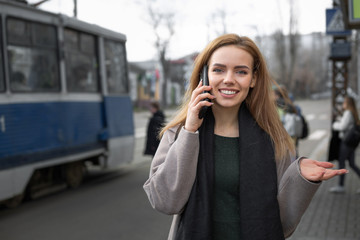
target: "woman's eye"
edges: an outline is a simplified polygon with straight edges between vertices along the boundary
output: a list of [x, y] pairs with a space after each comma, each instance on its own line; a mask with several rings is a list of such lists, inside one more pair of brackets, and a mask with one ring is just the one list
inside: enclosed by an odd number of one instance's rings
[[214, 67], [213, 72], [222, 72], [222, 70], [220, 69], [215, 68]]
[[239, 74], [244, 75], [248, 74], [246, 73], [248, 72], [244, 70], [240, 70], [236, 72]]

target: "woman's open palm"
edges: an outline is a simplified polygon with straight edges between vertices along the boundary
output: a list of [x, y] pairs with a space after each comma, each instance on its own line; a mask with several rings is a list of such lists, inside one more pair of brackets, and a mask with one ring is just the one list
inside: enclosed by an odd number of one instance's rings
[[349, 170], [343, 169], [330, 169], [334, 167], [334, 164], [329, 162], [324, 162], [308, 159], [305, 158], [300, 161], [300, 170], [303, 177], [310, 181], [320, 181], [327, 180], [335, 176], [341, 175], [347, 173], [348, 171]]

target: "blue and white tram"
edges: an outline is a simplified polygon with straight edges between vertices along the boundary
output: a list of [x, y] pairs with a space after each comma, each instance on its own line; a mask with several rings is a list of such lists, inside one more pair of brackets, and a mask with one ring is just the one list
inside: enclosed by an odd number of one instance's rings
[[127, 36], [76, 19], [35, 9], [24, 4], [10, 1], [0, 0], [0, 183], [0, 201], [10, 207], [15, 206], [21, 202], [25, 194], [34, 196], [47, 186], [62, 182], [71, 187], [76, 187], [81, 183], [85, 167], [89, 163], [105, 168], [111, 168], [133, 161], [134, 129], [132, 103], [129, 94], [129, 89], [125, 42]]

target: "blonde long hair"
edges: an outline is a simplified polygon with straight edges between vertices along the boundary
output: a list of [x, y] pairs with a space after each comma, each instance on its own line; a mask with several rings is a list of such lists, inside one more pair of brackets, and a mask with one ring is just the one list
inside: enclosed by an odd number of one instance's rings
[[200, 80], [200, 75], [202, 67], [209, 62], [209, 60], [215, 50], [224, 46], [234, 45], [243, 50], [247, 51], [253, 58], [253, 71], [257, 78], [255, 87], [250, 90], [245, 100], [249, 110], [259, 126], [269, 134], [275, 146], [275, 155], [276, 159], [283, 159], [287, 157], [290, 151], [293, 155], [295, 152], [295, 148], [292, 140], [284, 128], [278, 114], [273, 96], [272, 84], [278, 85], [270, 76], [264, 58], [255, 43], [249, 37], [241, 37], [235, 34], [225, 34], [215, 39], [207, 45], [205, 49], [196, 57], [194, 64], [194, 68], [190, 80], [189, 86], [184, 96], [183, 102], [174, 118], [163, 128], [160, 134], [161, 136], [168, 129], [178, 125], [184, 125], [185, 123], [188, 109], [188, 105], [190, 101], [192, 92], [197, 86]]

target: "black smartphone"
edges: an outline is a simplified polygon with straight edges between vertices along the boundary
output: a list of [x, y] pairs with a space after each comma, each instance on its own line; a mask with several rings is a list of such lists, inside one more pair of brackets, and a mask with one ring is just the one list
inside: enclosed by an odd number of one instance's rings
[[[209, 86], [208, 71], [208, 66], [206, 65], [205, 64], [202, 70], [201, 77], [201, 81], [202, 81], [204, 86]], [[199, 119], [202, 119], [205, 115], [206, 112], [209, 107], [207, 106], [203, 106], [200, 110], [199, 115]], [[211, 100], [208, 98], [207, 98], [202, 101], [206, 101], [210, 102]], [[209, 93], [209, 91], [205, 91], [202, 93]]]

